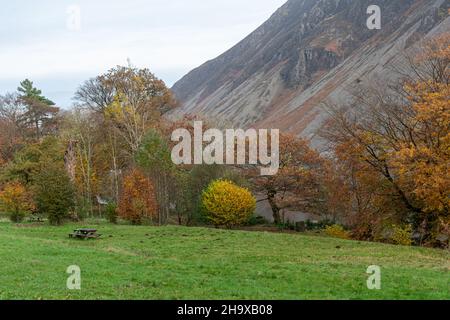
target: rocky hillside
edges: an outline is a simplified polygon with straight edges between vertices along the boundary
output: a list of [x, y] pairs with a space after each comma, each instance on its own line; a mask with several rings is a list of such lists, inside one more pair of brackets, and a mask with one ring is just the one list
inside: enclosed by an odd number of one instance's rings
[[[449, 0], [290, 0], [284, 5], [264, 24], [234, 47], [215, 59], [207, 62], [189, 73], [174, 85], [173, 90], [182, 106], [176, 114], [197, 114], [229, 123], [235, 126], [277, 128], [312, 138], [325, 119], [325, 115], [319, 103], [329, 97], [342, 98], [346, 87], [374, 76], [388, 76], [386, 65], [398, 57], [399, 53], [412, 46], [421, 39], [439, 31], [450, 31]], [[374, 4], [380, 6], [382, 11], [382, 30], [369, 30], [366, 25], [368, 7]]]

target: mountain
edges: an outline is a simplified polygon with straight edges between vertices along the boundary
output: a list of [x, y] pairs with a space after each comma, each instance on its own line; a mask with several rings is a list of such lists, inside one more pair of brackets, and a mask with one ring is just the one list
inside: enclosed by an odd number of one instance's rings
[[[387, 65], [398, 58], [399, 54], [426, 37], [438, 32], [450, 30], [450, 20], [449, 15], [450, 1], [446, 0], [290, 0], [274, 13], [271, 18], [238, 44], [218, 57], [193, 70], [175, 84], [172, 89], [181, 105], [176, 114], [196, 114], [229, 123], [236, 127], [254, 127], [277, 128], [311, 138], [326, 118], [320, 103], [327, 98], [343, 98], [347, 88], [373, 77], [388, 77]], [[381, 8], [382, 30], [369, 30], [366, 24], [368, 17], [367, 10], [370, 5], [377, 5]]]

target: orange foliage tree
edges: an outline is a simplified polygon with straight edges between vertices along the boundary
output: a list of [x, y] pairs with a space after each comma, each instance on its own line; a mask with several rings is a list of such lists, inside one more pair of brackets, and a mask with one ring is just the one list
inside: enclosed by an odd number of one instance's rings
[[157, 214], [157, 204], [154, 187], [150, 179], [137, 169], [133, 169], [124, 179], [122, 193], [120, 198], [118, 211], [120, 217], [133, 223], [138, 225], [142, 223], [145, 218], [154, 218]]
[[317, 152], [310, 148], [308, 142], [304, 140], [289, 134], [280, 134], [279, 146], [280, 166], [277, 174], [272, 176], [260, 176], [258, 172], [251, 173], [256, 192], [263, 193], [265, 198], [261, 200], [268, 200], [271, 207], [275, 223], [282, 223], [281, 210], [289, 208], [314, 212], [322, 211], [318, 208], [322, 202], [321, 200], [320, 179], [322, 178], [324, 161]]
[[439, 84], [435, 86], [436, 90], [430, 91], [427, 85], [420, 83], [407, 90], [413, 93], [410, 97], [415, 113], [412, 119], [416, 124], [414, 143], [403, 143], [399, 149], [391, 155], [393, 163], [398, 169], [400, 184], [410, 186], [411, 191], [419, 201], [423, 203], [423, 210], [427, 212], [444, 213], [449, 214], [450, 210], [450, 113], [450, 84]]
[[360, 214], [359, 209], [363, 208], [364, 213], [371, 213], [378, 220], [377, 224], [386, 219], [406, 226], [411, 224], [416, 238], [420, 235], [420, 242], [434, 244], [438, 235], [444, 233], [450, 221], [450, 129], [450, 35], [446, 34], [428, 42], [418, 56], [409, 59], [402, 74], [409, 74], [403, 80], [392, 85], [379, 87], [374, 83], [355, 95], [354, 104], [331, 110], [333, 117], [325, 136], [335, 143], [335, 153], [340, 160], [352, 165], [353, 175], [344, 174], [346, 180], [358, 183], [348, 188], [349, 201], [357, 201], [358, 208], [352, 207], [354, 213]]
[[[341, 143], [337, 145], [334, 151], [335, 161], [328, 163], [327, 172], [323, 181], [323, 185], [326, 190], [326, 202], [327, 210], [331, 216], [348, 226], [351, 230], [352, 238], [362, 240], [381, 240], [384, 226], [389, 223], [389, 219], [395, 218], [404, 206], [396, 197], [388, 196], [396, 193], [392, 185], [367, 162], [362, 160], [361, 155], [364, 152], [360, 145], [350, 142]], [[399, 220], [394, 219], [395, 223]]]
[[22, 221], [25, 215], [29, 213], [35, 209], [31, 194], [27, 190], [20, 182], [9, 182], [3, 189], [0, 193], [0, 203], [1, 207], [4, 211], [10, 215], [10, 219], [14, 222], [18, 222]]

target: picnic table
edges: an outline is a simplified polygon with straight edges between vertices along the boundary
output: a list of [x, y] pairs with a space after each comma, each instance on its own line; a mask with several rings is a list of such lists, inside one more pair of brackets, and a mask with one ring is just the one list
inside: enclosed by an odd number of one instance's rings
[[69, 234], [70, 239], [71, 238], [86, 239], [96, 239], [100, 237], [101, 235], [102, 234], [98, 234], [96, 229], [75, 229], [73, 233]]

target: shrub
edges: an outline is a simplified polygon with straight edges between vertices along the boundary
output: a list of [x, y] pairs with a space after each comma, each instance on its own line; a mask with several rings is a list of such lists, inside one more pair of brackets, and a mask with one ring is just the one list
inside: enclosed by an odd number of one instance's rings
[[351, 238], [350, 233], [343, 228], [342, 226], [338, 225], [333, 225], [331, 226], [327, 226], [324, 230], [327, 235], [331, 237], [343, 239], [347, 239], [347, 240]]
[[407, 225], [402, 227], [401, 226], [393, 225], [392, 228], [392, 234], [391, 239], [394, 244], [407, 246], [411, 246], [412, 244], [412, 235], [413, 231], [411, 225]]
[[9, 216], [12, 222], [20, 222], [24, 219], [25, 215], [31, 213], [32, 210], [34, 210], [34, 204], [30, 193], [26, 189], [20, 182], [9, 182], [0, 193], [0, 203], [1, 207]]
[[106, 216], [110, 223], [117, 224], [118, 213], [117, 210], [117, 206], [115, 203], [111, 202], [107, 204], [105, 208], [105, 212]]
[[35, 195], [35, 199], [37, 207], [39, 213], [47, 215], [50, 223], [53, 225], [60, 225], [70, 212], [73, 212], [75, 205], [75, 193], [73, 185], [65, 170], [62, 166], [51, 164], [49, 164], [40, 171], [36, 178]]
[[124, 178], [122, 195], [121, 196], [119, 206], [119, 216], [126, 220], [130, 221], [133, 224], [140, 225], [147, 218], [154, 218], [157, 214], [157, 204], [154, 187], [150, 179], [137, 169], [135, 169]]
[[223, 225], [229, 228], [243, 224], [247, 222], [253, 214], [256, 207], [256, 200], [255, 198], [248, 189], [242, 188], [227, 180], [215, 180], [205, 190], [202, 195], [202, 204], [207, 216], [208, 220], [217, 226]]
[[264, 217], [259, 216], [255, 216], [253, 215], [246, 223], [246, 225], [250, 226], [254, 226], [270, 224], [269, 223]]
[[290, 222], [292, 221], [286, 220], [288, 221], [278, 223], [277, 226], [280, 231], [287, 230], [295, 230], [295, 223]]

